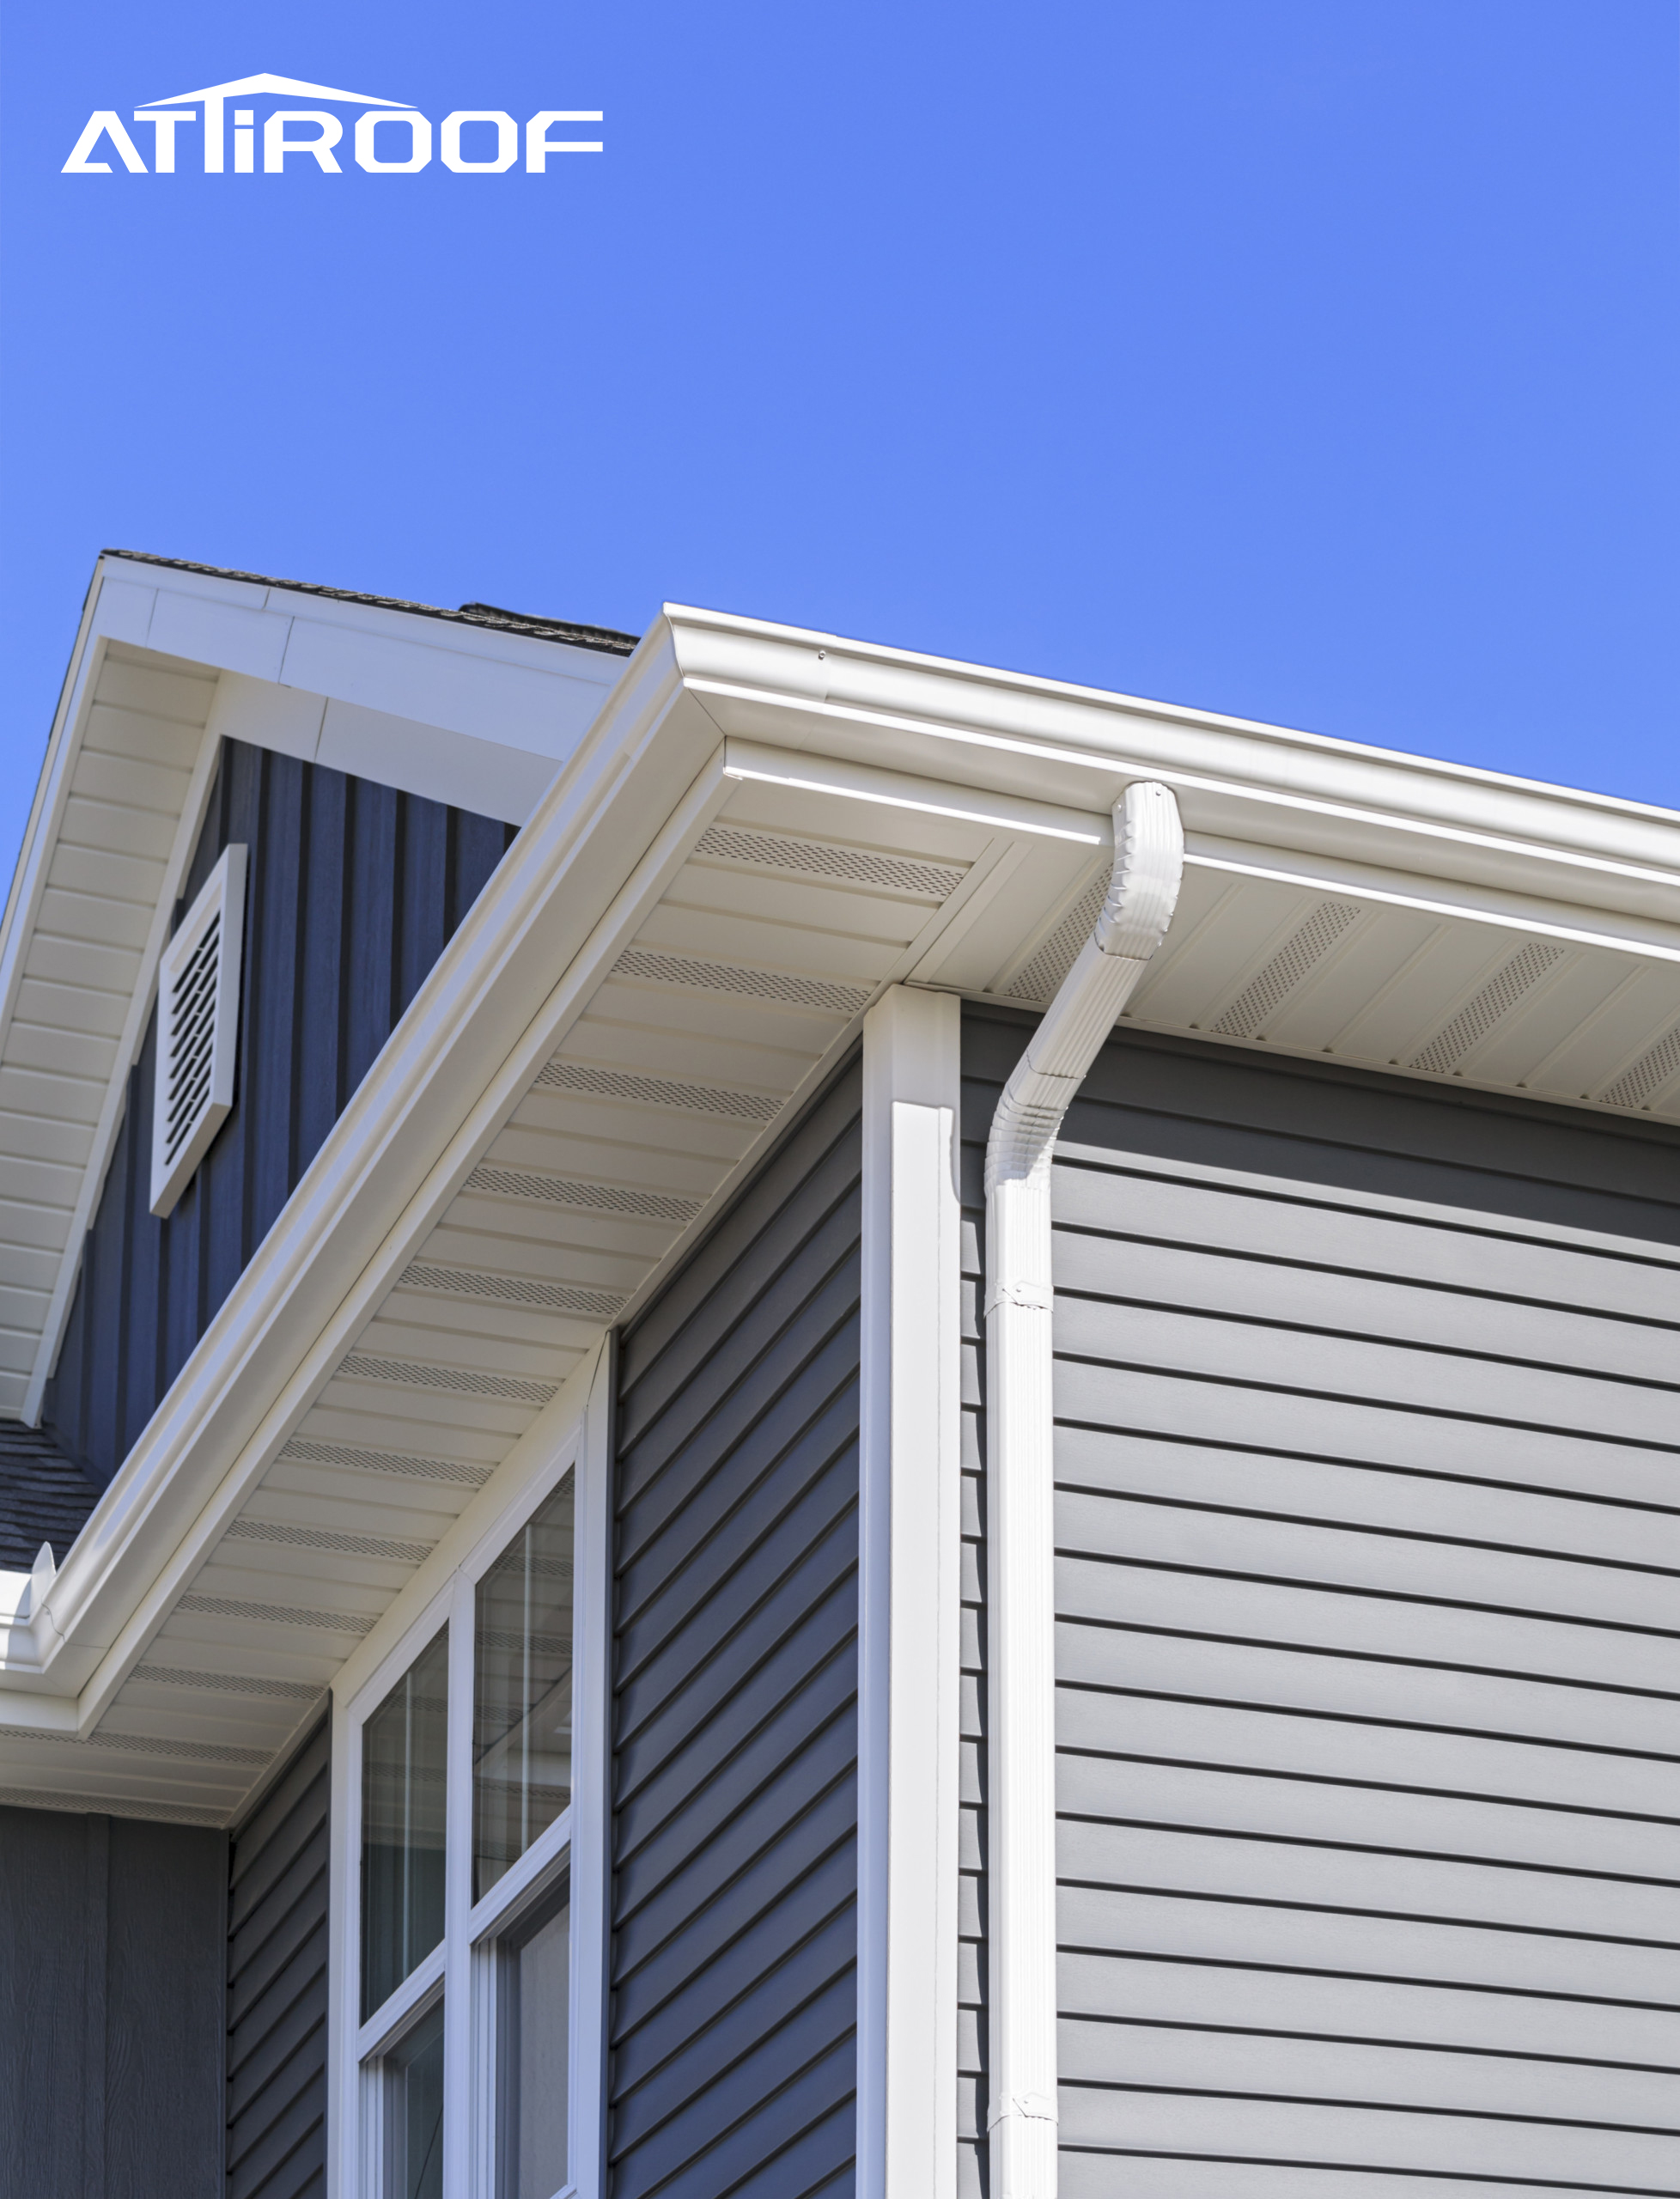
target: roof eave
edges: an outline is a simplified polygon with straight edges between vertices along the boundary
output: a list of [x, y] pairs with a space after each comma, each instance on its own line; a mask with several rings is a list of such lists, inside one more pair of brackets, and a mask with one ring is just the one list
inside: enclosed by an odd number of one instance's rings
[[1488, 892], [1546, 892], [1548, 906], [1610, 907], [1586, 898], [1589, 881], [1639, 881], [1668, 922], [1680, 922], [1680, 817], [1291, 734], [673, 606], [643, 638], [594, 722], [436, 966], [125, 1462], [33, 1617], [23, 1662], [0, 1661], [0, 1723], [29, 1693], [71, 1702], [77, 1731], [92, 1728], [170, 1605], [484, 1149], [498, 1125], [674, 871], [694, 820], [727, 767], [728, 735], [772, 728], [786, 746], [877, 763], [886, 745], [901, 770], [927, 769], [1002, 799], [1056, 798], [1101, 825], [1114, 790], [1146, 770], [1178, 786], [1188, 816], [1239, 821], [1238, 842], [1310, 845], [1300, 821], [1362, 861], [1374, 843], [1398, 875], [1418, 852], [1452, 850], [1460, 875]]
[[1448, 877], [1470, 886], [1680, 924], [1680, 813], [1214, 713], [948, 661], [823, 633], [667, 604], [685, 681], [727, 730], [878, 762], [890, 742], [898, 767], [1107, 813], [1127, 781], [1146, 771], [1175, 788], [1189, 830]]
[[[595, 724], [484, 889], [101, 1498], [34, 1616], [0, 1662], [0, 1690], [76, 1696], [78, 1730], [94, 1724], [162, 1609], [195, 1565], [203, 1543], [234, 1510], [443, 1204], [454, 1194], [508, 1105], [543, 1059], [553, 1021], [612, 958], [643, 900], [633, 890], [639, 868], [658, 865], [658, 844], [691, 783], [721, 751], [715, 728], [685, 695], [666, 629], [656, 625], [639, 647]], [[13, 1713], [0, 1694], [0, 1725]]]

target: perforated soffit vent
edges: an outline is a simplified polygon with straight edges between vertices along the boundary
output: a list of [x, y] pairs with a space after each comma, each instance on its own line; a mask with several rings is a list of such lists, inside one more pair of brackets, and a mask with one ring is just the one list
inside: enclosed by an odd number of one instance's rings
[[234, 1094], [247, 863], [245, 845], [228, 846], [160, 959], [151, 1182], [151, 1212], [160, 1217], [169, 1215], [231, 1108]]

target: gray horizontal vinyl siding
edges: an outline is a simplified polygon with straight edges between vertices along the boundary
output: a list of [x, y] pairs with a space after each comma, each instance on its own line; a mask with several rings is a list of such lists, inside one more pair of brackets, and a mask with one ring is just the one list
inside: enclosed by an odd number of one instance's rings
[[[1129, 1033], [1106, 1047], [1068, 1121], [1055, 1172], [1060, 2105], [1063, 2199], [1470, 2199], [1503, 2192], [1680, 2192], [1680, 1144], [1668, 1135]], [[995, 1095], [1025, 1038], [1021, 1023], [971, 1011], [964, 1025], [970, 1525], [964, 2014], [965, 2189], [984, 2189], [983, 1593], [980, 1159]], [[1549, 1222], [1650, 1244], [1621, 1252], [1545, 1233]]]
[[613, 1754], [614, 1819], [609, 2150], [612, 2199], [794, 2199], [852, 2190], [855, 2145], [858, 1331], [861, 1076], [844, 1072], [751, 1184], [722, 1224], [624, 1338], [619, 1360]]
[[323, 1719], [232, 1839], [228, 1904], [226, 2112], [226, 2199], [317, 2199], [326, 2190], [325, 2159], [330, 1760], [328, 1722]]

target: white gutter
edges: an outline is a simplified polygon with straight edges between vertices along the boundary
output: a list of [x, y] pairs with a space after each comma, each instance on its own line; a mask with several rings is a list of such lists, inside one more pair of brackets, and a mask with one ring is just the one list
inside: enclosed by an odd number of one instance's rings
[[1172, 921], [1184, 862], [1183, 833], [1174, 795], [1156, 782], [1131, 784], [1114, 810], [1115, 868], [1101, 915], [1007, 1084], [992, 1122], [986, 1158], [987, 1405], [989, 1432], [989, 1706], [990, 2187], [995, 2199], [1052, 2199], [1056, 2189], [1056, 1991], [1050, 1173], [1054, 1144], [1067, 1109]]

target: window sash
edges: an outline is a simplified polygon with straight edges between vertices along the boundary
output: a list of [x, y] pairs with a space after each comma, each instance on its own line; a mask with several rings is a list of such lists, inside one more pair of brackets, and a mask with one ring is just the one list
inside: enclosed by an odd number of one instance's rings
[[[380, 2182], [380, 2061], [441, 1987], [445, 2029], [445, 2199], [495, 2199], [496, 1998], [502, 1940], [563, 1880], [569, 1889], [569, 2192], [590, 2199], [599, 2191], [605, 2003], [606, 1482], [611, 1354], [604, 1349], [573, 1392], [571, 1422], [550, 1433], [544, 1461], [513, 1496], [487, 1489], [467, 1510], [390, 1616], [407, 1620], [394, 1642], [382, 1624], [368, 1651], [350, 1660], [335, 1694], [333, 1952], [334, 2029], [330, 2110], [334, 2199], [385, 2199]], [[474, 1689], [473, 1657], [477, 1586], [570, 1471], [575, 1477], [571, 1803], [474, 1903], [472, 1899]], [[360, 1852], [363, 1727], [429, 1642], [447, 1623], [448, 1678], [445, 1931], [443, 1940], [364, 2021], [361, 2011]], [[584, 1794], [582, 1855], [577, 1855], [580, 1788]]]

